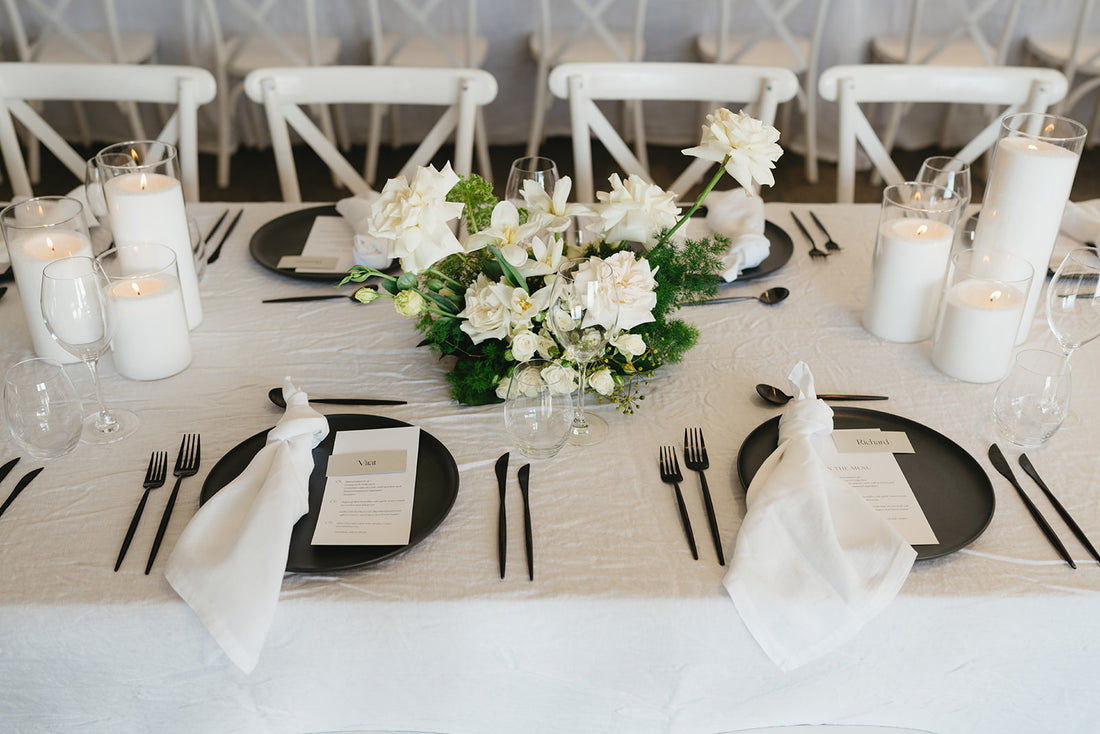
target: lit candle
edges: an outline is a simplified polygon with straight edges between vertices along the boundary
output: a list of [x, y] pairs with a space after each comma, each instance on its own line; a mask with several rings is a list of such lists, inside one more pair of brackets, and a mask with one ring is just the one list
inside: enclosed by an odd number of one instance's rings
[[995, 382], [1003, 378], [1009, 368], [1018, 330], [1027, 300], [1020, 290], [1007, 283], [978, 279], [967, 279], [953, 284], [948, 291], [932, 354], [932, 362], [942, 372], [963, 381], [979, 383]]
[[176, 374], [190, 365], [192, 357], [187, 317], [180, 291], [180, 283], [175, 277], [161, 273], [155, 276], [147, 276], [116, 281], [108, 288], [108, 302], [115, 325], [112, 350], [115, 367], [120, 375], [135, 380], [156, 380]]
[[41, 307], [42, 273], [46, 266], [55, 260], [71, 256], [93, 256], [90, 240], [79, 232], [55, 229], [29, 234], [24, 237], [11, 237], [13, 231], [9, 229], [9, 253], [12, 267], [36, 355], [65, 363], [78, 362], [79, 358], [61, 347], [52, 337], [44, 322]]
[[116, 246], [156, 243], [170, 247], [176, 255], [176, 260], [189, 328], [195, 328], [201, 323], [203, 316], [196, 271], [190, 241], [185, 204], [180, 183], [176, 178], [163, 174], [147, 172], [123, 174], [107, 180], [104, 188]]
[[1015, 343], [1022, 343], [1026, 338], [1033, 320], [1066, 203], [1070, 194], [1079, 157], [1074, 151], [1032, 138], [1016, 136], [1003, 138], [998, 142], [988, 184], [975, 234], [974, 248], [1002, 250], [1027, 259], [1034, 269], [1033, 279]]
[[934, 330], [936, 316], [949, 259], [953, 234], [953, 228], [935, 220], [913, 217], [900, 217], [884, 221], [880, 229], [873, 262], [870, 287], [862, 318], [863, 325], [872, 334], [896, 342], [916, 342], [930, 338]]

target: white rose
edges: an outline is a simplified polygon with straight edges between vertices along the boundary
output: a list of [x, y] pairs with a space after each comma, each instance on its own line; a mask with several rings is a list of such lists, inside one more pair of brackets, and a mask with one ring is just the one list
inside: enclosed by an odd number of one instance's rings
[[724, 169], [749, 193], [754, 182], [770, 186], [774, 185], [774, 178], [771, 170], [783, 151], [777, 142], [781, 134], [777, 129], [742, 112], [735, 114], [725, 108], [719, 108], [707, 116], [708, 125], [703, 126], [703, 135], [699, 146], [683, 150], [683, 154], [721, 163], [725, 160]]
[[477, 281], [465, 293], [465, 308], [456, 315], [465, 319], [460, 325], [460, 329], [471, 337], [475, 345], [489, 338], [504, 339], [510, 332], [510, 309], [507, 303], [500, 300], [494, 288], [497, 284], [490, 280], [483, 274], [479, 274]]
[[372, 204], [369, 228], [370, 235], [390, 241], [388, 256], [400, 258], [404, 271], [418, 272], [451, 254], [461, 252], [462, 248], [448, 223], [461, 215], [463, 205], [445, 201], [446, 195], [459, 179], [448, 164], [440, 172], [430, 166], [418, 168], [410, 185], [403, 176], [389, 180], [376, 201]]
[[559, 394], [565, 394], [573, 392], [576, 388], [576, 371], [559, 364], [551, 364], [543, 369], [541, 374], [554, 393]]
[[599, 394], [606, 396], [611, 394], [615, 388], [615, 381], [609, 369], [604, 368], [588, 376], [588, 385]]
[[675, 224], [680, 210], [675, 205], [675, 195], [647, 182], [633, 173], [624, 183], [616, 173], [609, 177], [612, 188], [611, 192], [597, 192], [597, 198], [601, 203], [595, 206], [599, 221], [586, 228], [609, 242], [632, 241], [643, 242], [648, 248], [656, 244], [656, 232]]
[[498, 383], [495, 390], [495, 394], [499, 399], [504, 400], [508, 399], [508, 395], [511, 379], [508, 375], [505, 375]]
[[622, 332], [610, 340], [611, 345], [617, 349], [622, 355], [628, 358], [641, 355], [645, 352], [646, 346], [643, 338], [639, 335], [633, 334], [626, 332]]
[[616, 287], [619, 303], [619, 313], [616, 327], [617, 331], [628, 331], [638, 325], [654, 321], [652, 310], [655, 306], [657, 299], [655, 291], [657, 284], [648, 261], [644, 259], [635, 259], [633, 252], [622, 250], [604, 260], [612, 269], [612, 279]]
[[536, 334], [528, 330], [520, 332], [513, 337], [511, 345], [512, 357], [519, 362], [526, 362], [533, 358], [540, 345], [540, 339]]

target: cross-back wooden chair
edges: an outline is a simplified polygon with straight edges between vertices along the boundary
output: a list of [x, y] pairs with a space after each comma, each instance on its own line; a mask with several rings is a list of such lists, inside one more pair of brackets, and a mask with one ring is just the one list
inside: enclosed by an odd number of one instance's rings
[[[1061, 115], [1072, 109], [1086, 97], [1100, 86], [1100, 34], [1096, 26], [1096, 0], [1079, 0], [1073, 27], [1046, 32], [1027, 34], [1025, 41], [1027, 55], [1038, 64], [1060, 69], [1067, 78], [1071, 90], [1064, 100], [1054, 106], [1053, 111]], [[1100, 125], [1100, 96], [1095, 100], [1089, 131], [1095, 133]]]

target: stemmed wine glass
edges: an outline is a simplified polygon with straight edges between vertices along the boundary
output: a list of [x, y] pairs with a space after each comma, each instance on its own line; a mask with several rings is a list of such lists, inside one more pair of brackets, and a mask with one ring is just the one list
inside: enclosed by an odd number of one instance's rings
[[977, 213], [966, 220], [966, 210], [969, 205], [972, 195], [970, 166], [965, 161], [949, 156], [933, 156], [924, 160], [917, 174], [916, 182], [940, 185], [949, 191], [951, 197], [962, 200], [960, 211], [964, 224], [959, 228], [964, 238], [963, 245], [969, 247], [971, 242], [965, 241], [966, 236], [972, 238], [977, 219]]
[[559, 178], [559, 173], [554, 161], [546, 157], [532, 156], [517, 159], [512, 163], [505, 190], [505, 200], [511, 202], [518, 208], [524, 208], [526, 204], [523, 194], [524, 183], [529, 180], [539, 183], [546, 192], [551, 195]]
[[60, 259], [49, 263], [42, 272], [41, 309], [46, 326], [51, 335], [63, 348], [81, 359], [88, 367], [92, 375], [99, 409], [85, 419], [82, 440], [88, 443], [99, 444], [111, 443], [122, 439], [134, 432], [138, 424], [138, 417], [130, 411], [108, 409], [104, 401], [98, 371], [98, 361], [111, 343], [113, 322], [107, 296], [108, 280], [100, 265], [92, 258], [80, 256]]
[[611, 267], [597, 257], [565, 261], [559, 268], [552, 288], [547, 318], [550, 327], [568, 357], [576, 361], [580, 368], [578, 398], [569, 440], [573, 445], [593, 445], [603, 440], [608, 432], [607, 423], [601, 417], [585, 414], [584, 401], [588, 364], [603, 352], [615, 330], [619, 312], [619, 298]]
[[94, 158], [86, 160], [84, 183], [84, 196], [87, 206], [98, 226], [95, 231], [91, 233], [97, 254], [109, 248], [113, 238], [111, 230], [109, 213], [104, 192], [104, 178]]
[[1097, 288], [1100, 277], [1100, 256], [1094, 248], [1079, 248], [1069, 252], [1060, 264], [1049, 285], [1047, 297], [1047, 318], [1049, 326], [1060, 344], [1067, 361], [1076, 349], [1100, 336], [1100, 293]]

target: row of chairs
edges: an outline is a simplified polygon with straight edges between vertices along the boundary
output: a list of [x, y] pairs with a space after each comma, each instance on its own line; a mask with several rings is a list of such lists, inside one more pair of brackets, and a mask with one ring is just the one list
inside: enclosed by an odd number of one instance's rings
[[[400, 172], [407, 175], [415, 165], [426, 165], [453, 132], [456, 140], [454, 167], [459, 174], [471, 172], [477, 111], [495, 98], [498, 89], [494, 78], [484, 70], [339, 66], [274, 68], [254, 71], [245, 78], [244, 93], [265, 110], [284, 200], [301, 202], [290, 132], [291, 128], [333, 171], [337, 179], [356, 194], [368, 190], [369, 184], [302, 108], [317, 105], [364, 104], [437, 105], [444, 113]], [[203, 69], [157, 65], [59, 65], [0, 63], [0, 147], [16, 196], [33, 195], [14, 120], [50, 150], [79, 178], [83, 178], [84, 161], [29, 103], [54, 100], [114, 100], [123, 89], [127, 100], [177, 106], [159, 138], [179, 145], [185, 197], [190, 201], [198, 200], [197, 108], [214, 99], [218, 87], [212, 75]], [[860, 105], [867, 103], [912, 102], [965, 103], [996, 106], [999, 114], [957, 156], [971, 163], [995, 142], [999, 115], [1017, 111], [1043, 111], [1062, 100], [1068, 91], [1066, 77], [1057, 70], [1035, 67], [936, 67], [873, 64], [832, 67], [820, 76], [817, 89], [822, 98], [838, 104], [839, 114], [838, 202], [852, 202], [858, 143], [888, 183], [904, 181]], [[796, 97], [799, 86], [793, 72], [784, 68], [708, 64], [704, 63], [645, 63], [561, 64], [549, 76], [549, 90], [570, 103], [577, 199], [585, 202], [595, 200], [590, 137], [597, 137], [624, 171], [654, 180], [645, 164], [634, 155], [596, 103], [608, 101], [691, 101], [741, 105], [766, 122], [774, 122], [777, 106]], [[706, 172], [705, 166], [695, 162], [674, 183], [657, 182], [683, 195]], [[697, 105], [682, 105], [694, 115]]]

